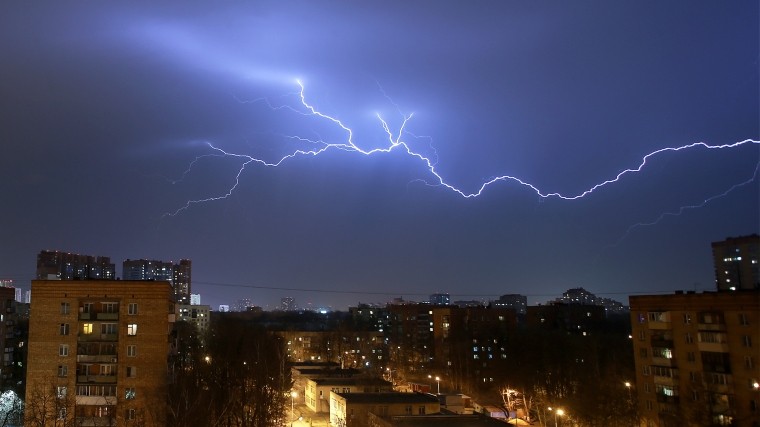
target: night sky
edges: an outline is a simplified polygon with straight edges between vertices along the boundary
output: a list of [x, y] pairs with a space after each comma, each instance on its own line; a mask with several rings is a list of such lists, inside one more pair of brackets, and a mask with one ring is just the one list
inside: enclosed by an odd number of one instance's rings
[[[284, 296], [294, 296], [298, 305], [345, 307], [361, 302], [385, 302], [394, 297], [423, 301], [433, 292], [449, 292], [454, 300], [494, 298], [507, 293], [528, 294], [531, 305], [552, 299], [574, 286], [627, 303], [628, 294], [714, 288], [710, 241], [760, 232], [759, 126], [759, 8], [757, 1], [590, 1], [556, 2], [395, 0], [379, 2], [2, 2], [0, 13], [0, 275], [27, 289], [35, 271], [36, 254], [43, 249], [112, 257], [120, 274], [123, 259], [193, 260], [193, 291], [214, 307], [245, 297], [269, 309]], [[713, 146], [744, 142], [729, 149], [698, 147], [655, 154], [642, 168], [573, 201], [543, 194], [556, 193], [572, 198], [628, 169], [637, 169], [651, 151], [701, 142]], [[477, 193], [483, 183], [508, 174], [539, 190], [508, 179], [488, 185], [478, 197], [467, 198], [440, 183], [421, 156], [428, 159], [444, 182], [466, 194]], [[313, 114], [300, 102], [297, 78], [303, 83], [305, 102], [351, 129], [354, 147], [348, 146], [348, 132], [328, 118]], [[399, 146], [390, 152], [362, 153], [389, 146], [410, 113], [400, 138], [418, 158]], [[327, 149], [319, 155], [296, 156], [273, 168], [251, 160], [275, 163], [293, 151]], [[387, 123], [390, 139], [377, 114]]]

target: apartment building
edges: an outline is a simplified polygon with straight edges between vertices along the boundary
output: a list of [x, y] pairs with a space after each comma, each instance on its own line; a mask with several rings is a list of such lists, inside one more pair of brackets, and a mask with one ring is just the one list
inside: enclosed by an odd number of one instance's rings
[[716, 286], [718, 290], [726, 291], [741, 290], [755, 290], [760, 289], [760, 235], [754, 234], [748, 236], [730, 237], [722, 241], [712, 242], [713, 264], [714, 262]]
[[385, 417], [397, 415], [418, 415], [435, 414], [440, 412], [440, 404], [437, 396], [421, 393], [403, 393], [399, 392], [381, 393], [342, 393], [330, 392], [330, 423], [334, 426], [357, 427], [368, 427], [370, 414]]
[[642, 424], [646, 427], [727, 425], [743, 427], [760, 427], [760, 291], [737, 291], [731, 292], [678, 292], [673, 295], [630, 296], [630, 301], [636, 370], [636, 391]]
[[32, 422], [56, 421], [56, 425], [161, 426], [166, 423], [165, 400], [168, 377], [167, 356], [170, 349], [169, 339], [175, 316], [175, 309], [171, 296], [172, 288], [168, 282], [127, 281], [84, 281], [34, 280], [31, 285], [32, 297], [30, 316], [26, 398], [27, 418], [36, 417]]
[[325, 378], [315, 378], [307, 380], [304, 392], [304, 401], [308, 408], [317, 413], [325, 413], [329, 412], [329, 400], [330, 392], [354, 393], [383, 392], [393, 392], [393, 387], [391, 383], [380, 378], [362, 377], [329, 377]]

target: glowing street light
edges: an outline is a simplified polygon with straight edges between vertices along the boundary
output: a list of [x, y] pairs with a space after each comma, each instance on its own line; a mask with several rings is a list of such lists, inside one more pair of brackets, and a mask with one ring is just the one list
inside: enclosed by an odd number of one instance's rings
[[631, 395], [631, 390], [632, 384], [630, 382], [626, 381], [624, 384], [627, 389], [628, 389], [629, 399], [630, 400], [632, 396]]
[[555, 427], [557, 427], [557, 417], [560, 416], [560, 417], [564, 415], [565, 414], [564, 410], [560, 409], [561, 408], [553, 409], [552, 407], [548, 407], [547, 409], [554, 412], [555, 423]]
[[436, 376], [435, 379], [437, 383], [437, 394], [440, 394], [440, 377], [438, 376]]

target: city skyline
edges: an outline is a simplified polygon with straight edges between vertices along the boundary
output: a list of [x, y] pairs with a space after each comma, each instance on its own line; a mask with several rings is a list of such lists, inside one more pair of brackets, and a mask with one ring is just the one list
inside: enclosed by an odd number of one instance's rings
[[[287, 296], [300, 305], [344, 307], [400, 298], [422, 300], [435, 293], [449, 293], [452, 300], [495, 299], [504, 294], [528, 295], [530, 305], [560, 297], [564, 290], [580, 287], [627, 304], [627, 295], [715, 289], [711, 242], [760, 232], [758, 61], [758, 5], [672, 2], [525, 4], [484, 1], [477, 7], [456, 2], [390, 2], [381, 5], [233, 3], [176, 7], [171, 4], [6, 5], [0, 17], [0, 52], [5, 57], [0, 82], [2, 189], [0, 275], [27, 289], [34, 276], [34, 255], [44, 249], [108, 256], [117, 263], [127, 259], [192, 259], [194, 291], [212, 308], [246, 298], [263, 307], [275, 307]], [[584, 195], [569, 201], [549, 194]]]

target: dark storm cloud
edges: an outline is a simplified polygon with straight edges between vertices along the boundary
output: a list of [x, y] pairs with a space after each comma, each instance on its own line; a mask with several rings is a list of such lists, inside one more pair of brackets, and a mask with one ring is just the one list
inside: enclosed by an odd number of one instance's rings
[[194, 259], [196, 289], [215, 305], [245, 295], [264, 305], [288, 293], [208, 285], [218, 283], [347, 291], [346, 295], [312, 292], [295, 295], [301, 301], [339, 305], [387, 298], [349, 292], [376, 289], [409, 294], [439, 291], [485, 295], [520, 292], [539, 297], [578, 285], [599, 293], [665, 290], [712, 284], [709, 241], [759, 231], [757, 180], [703, 206], [626, 233], [630, 226], [705, 200], [751, 177], [758, 160], [757, 144], [721, 152], [694, 150], [657, 156], [643, 171], [580, 201], [547, 200], [512, 182], [492, 186], [479, 198], [466, 200], [443, 188], [426, 186], [417, 180], [433, 181], [422, 163], [400, 153], [370, 157], [339, 151], [287, 161], [281, 168], [247, 167], [231, 197], [164, 218], [190, 200], [223, 195], [235, 182], [242, 158], [203, 157], [185, 174], [195, 157], [211, 154], [207, 141], [232, 152], [274, 160], [305, 143], [283, 137], [289, 134], [341, 143], [347, 134], [332, 124], [285, 109], [270, 110], [262, 97], [275, 106], [298, 105], [296, 78], [304, 80], [308, 102], [352, 127], [356, 144], [367, 149], [388, 142], [375, 114], [380, 112], [396, 132], [404, 114], [415, 113], [404, 139], [437, 161], [436, 168], [447, 181], [469, 193], [494, 176], [513, 174], [545, 190], [575, 194], [634, 166], [651, 150], [701, 141], [720, 145], [758, 137], [758, 7], [756, 3], [662, 2], [387, 2], [368, 4], [299, 2], [3, 4], [0, 15], [0, 151], [3, 247], [0, 275], [26, 281], [32, 276], [35, 252], [45, 248], [129, 258]]

